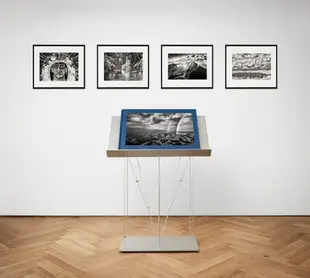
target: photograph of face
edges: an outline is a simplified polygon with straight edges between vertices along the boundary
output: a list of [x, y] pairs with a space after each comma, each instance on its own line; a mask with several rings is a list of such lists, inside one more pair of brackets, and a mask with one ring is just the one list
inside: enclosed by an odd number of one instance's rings
[[104, 80], [113, 81], [139, 81], [143, 80], [143, 52], [104, 52]]
[[79, 81], [79, 53], [69, 52], [71, 53], [57, 52], [40, 52], [40, 81]]
[[195, 143], [193, 121], [191, 113], [141, 113], [139, 114], [127, 114], [126, 131], [126, 145], [158, 145], [156, 146], [165, 145], [191, 145]]
[[168, 80], [176, 79], [187, 80], [191, 79], [202, 80], [207, 80], [207, 53], [168, 53]]
[[271, 53], [232, 53], [232, 79], [239, 80], [255, 79], [256, 80], [271, 80]]

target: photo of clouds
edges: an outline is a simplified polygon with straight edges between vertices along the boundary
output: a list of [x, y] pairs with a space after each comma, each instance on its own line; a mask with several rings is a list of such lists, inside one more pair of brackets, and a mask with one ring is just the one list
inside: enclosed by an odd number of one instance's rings
[[191, 145], [195, 142], [194, 133], [193, 121], [191, 113], [142, 113], [136, 114], [132, 113], [127, 115], [126, 130], [126, 145]]

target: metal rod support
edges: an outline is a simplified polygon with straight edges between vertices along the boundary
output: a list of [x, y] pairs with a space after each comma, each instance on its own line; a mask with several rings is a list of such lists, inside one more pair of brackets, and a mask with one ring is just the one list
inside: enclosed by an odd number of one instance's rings
[[160, 192], [161, 180], [160, 163], [160, 157], [158, 157], [158, 249], [160, 249]]
[[190, 202], [189, 202], [190, 204], [189, 209], [190, 207], [189, 216], [190, 216], [189, 221], [189, 231], [191, 234], [192, 230], [192, 159], [190, 156], [189, 161], [190, 162], [189, 165], [189, 194]]
[[128, 184], [129, 183], [128, 178], [128, 158], [126, 158], [126, 237], [128, 234], [128, 213], [129, 215], [128, 208], [128, 198], [129, 200], [128, 195], [129, 195], [128, 188], [129, 187]]

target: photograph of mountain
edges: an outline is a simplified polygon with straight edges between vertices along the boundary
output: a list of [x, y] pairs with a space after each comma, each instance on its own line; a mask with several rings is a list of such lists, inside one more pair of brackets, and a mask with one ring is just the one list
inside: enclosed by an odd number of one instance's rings
[[232, 53], [232, 79], [248, 79], [267, 80], [271, 80], [271, 53]]
[[225, 44], [225, 89], [277, 89], [278, 85], [278, 45], [254, 44]]
[[207, 80], [207, 53], [168, 53], [168, 79], [198, 79]]
[[161, 62], [162, 67], [161, 74], [161, 89], [213, 89], [213, 45], [161, 45]]

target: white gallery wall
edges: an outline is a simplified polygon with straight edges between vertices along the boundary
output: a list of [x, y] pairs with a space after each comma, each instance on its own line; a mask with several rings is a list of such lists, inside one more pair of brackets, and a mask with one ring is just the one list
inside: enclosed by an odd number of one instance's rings
[[[199, 215], [310, 215], [310, 209], [310, 47], [310, 0], [265, 0], [259, 1], [237, 0], [148, 1], [144, 0], [119, 1], [93, 0], [77, 1], [7, 0], [0, 3], [0, 183], [0, 215], [121, 215], [123, 211], [123, 160], [106, 158], [111, 116], [120, 114], [121, 108], [196, 108], [199, 115], [205, 115], [211, 144], [213, 150], [211, 158], [195, 158], [193, 162], [194, 168], [193, 213]], [[32, 44], [86, 44], [86, 90], [32, 90]], [[96, 44], [150, 44], [150, 90], [97, 90], [96, 85]], [[160, 51], [161, 44], [214, 44], [214, 90], [161, 90], [160, 85], [161, 62]], [[225, 44], [278, 44], [278, 90], [225, 90]], [[157, 158], [140, 159], [141, 171], [141, 185], [153, 213], [157, 213]], [[164, 158], [162, 162], [161, 210], [165, 214], [173, 198], [178, 178], [175, 174], [178, 162], [178, 158]], [[147, 211], [134, 178], [130, 176], [129, 214], [146, 215]], [[187, 172], [172, 211], [176, 215], [189, 214], [189, 192]], [[133, 168], [138, 171], [136, 160], [132, 159]], [[187, 163], [182, 158], [180, 169]]]

